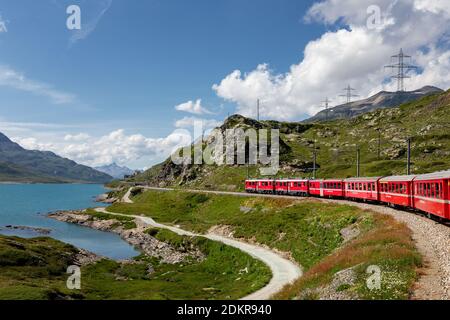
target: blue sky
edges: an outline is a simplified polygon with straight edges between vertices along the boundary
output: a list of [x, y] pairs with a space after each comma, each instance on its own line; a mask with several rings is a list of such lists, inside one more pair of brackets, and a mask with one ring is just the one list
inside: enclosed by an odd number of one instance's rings
[[93, 19], [100, 11], [96, 1], [22, 1], [0, 1], [0, 8], [3, 19], [7, 19], [8, 32], [2, 35], [0, 63], [8, 66], [34, 80], [51, 84], [55, 89], [76, 95], [74, 103], [54, 106], [47, 97], [39, 97], [0, 86], [1, 115], [11, 121], [38, 122], [53, 122], [74, 124], [92, 122], [105, 133], [118, 126], [148, 135], [163, 135], [171, 132], [173, 123], [178, 116], [174, 106], [189, 100], [202, 98], [203, 104], [223, 117], [235, 110], [215, 95], [211, 87], [234, 69], [253, 70], [260, 61], [269, 62], [274, 69], [284, 72], [297, 60], [308, 40], [321, 34], [316, 26], [302, 24], [302, 16], [308, 7], [308, 2], [292, 1], [229, 1], [169, 1], [165, 0], [139, 1], [115, 0], [90, 35], [70, 46], [69, 41], [72, 31], [67, 30], [65, 9], [69, 3], [80, 4], [83, 19]]
[[[357, 5], [352, 1], [342, 0], [339, 6], [332, 0], [323, 1], [327, 6], [323, 7], [319, 1], [219, 0], [153, 0], [145, 1], [111, 0], [60, 1], [54, 0], [0, 0], [0, 15], [6, 29], [0, 35], [0, 129], [27, 148], [48, 149], [92, 166], [114, 161], [136, 168], [146, 167], [164, 158], [171, 143], [167, 139], [177, 129], [189, 129], [189, 119], [199, 118], [221, 122], [230, 112], [253, 116], [255, 98], [261, 97], [263, 117], [284, 120], [300, 120], [318, 111], [325, 95], [334, 95], [335, 104], [339, 102], [339, 90], [351, 82], [363, 97], [392, 85], [383, 73], [382, 63], [402, 45], [417, 58], [416, 62], [425, 70], [411, 79], [410, 88], [428, 84], [445, 86], [449, 80], [444, 76], [436, 76], [436, 69], [426, 73], [427, 61], [441, 57], [448, 60], [445, 24], [439, 23], [427, 40], [419, 39], [394, 38], [388, 33], [411, 22], [404, 12], [410, 5], [413, 13], [425, 21], [448, 21], [448, 12], [432, 0], [401, 0], [392, 8], [388, 0], [370, 1]], [[363, 30], [369, 3], [379, 3], [386, 22], [385, 28], [374, 32]], [[66, 29], [66, 8], [73, 3], [81, 7], [82, 34]], [[149, 149], [164, 145], [158, 152], [136, 152], [142, 145]], [[113, 152], [95, 150], [103, 143], [117, 149]], [[199, 99], [200, 112], [186, 112]], [[378, 58], [373, 57], [367, 43], [372, 43], [372, 50], [378, 50]], [[366, 54], [368, 63], [351, 55]], [[370, 80], [363, 86], [356, 86], [369, 76]], [[181, 104], [185, 104], [185, 112], [174, 108]], [[424, 10], [419, 8], [422, 2], [429, 2]]]

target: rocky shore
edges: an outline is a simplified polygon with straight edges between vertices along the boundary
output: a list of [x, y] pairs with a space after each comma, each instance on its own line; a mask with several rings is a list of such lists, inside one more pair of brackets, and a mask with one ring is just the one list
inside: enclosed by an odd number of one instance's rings
[[51, 229], [35, 227], [25, 226], [7, 225], [3, 228], [5, 229], [12, 230], [17, 230], [34, 232], [39, 234], [46, 235], [47, 235], [51, 233]]
[[134, 219], [135, 228], [128, 229], [124, 227], [122, 222], [112, 216], [111, 219], [100, 219], [87, 213], [86, 211], [57, 211], [48, 215], [48, 217], [62, 222], [73, 223], [83, 226], [103, 231], [113, 232], [121, 236], [121, 238], [137, 248], [145, 255], [156, 258], [163, 263], [171, 264], [175, 264], [194, 260], [201, 261], [206, 257], [197, 247], [176, 247], [166, 242], [161, 241], [152, 236], [147, 232], [150, 227], [138, 219]]

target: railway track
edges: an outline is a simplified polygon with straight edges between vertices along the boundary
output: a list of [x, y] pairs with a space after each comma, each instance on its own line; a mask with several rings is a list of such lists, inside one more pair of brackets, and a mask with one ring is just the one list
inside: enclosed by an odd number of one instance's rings
[[[341, 199], [311, 198], [305, 197], [297, 197], [294, 199], [303, 200], [314, 199], [323, 202], [349, 205], [373, 211], [377, 213], [390, 215], [397, 220], [406, 224], [412, 232], [412, 236], [418, 250], [423, 258], [424, 268], [418, 272], [421, 276], [416, 283], [412, 297], [413, 299], [422, 300], [450, 300], [450, 227], [448, 223], [442, 223], [428, 218], [422, 214], [406, 210], [401, 210], [383, 205], [352, 201]], [[291, 199], [294, 197], [285, 195], [253, 194], [238, 192], [186, 189], [182, 189], [182, 191], [208, 194], [227, 195], [246, 197], [285, 198]], [[178, 189], [167, 188], [149, 187], [142, 187], [147, 190], [164, 191], [173, 191]]]

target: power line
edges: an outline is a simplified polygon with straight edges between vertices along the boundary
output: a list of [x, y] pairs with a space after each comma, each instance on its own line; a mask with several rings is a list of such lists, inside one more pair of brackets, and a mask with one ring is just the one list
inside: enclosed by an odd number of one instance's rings
[[326, 121], [328, 121], [329, 103], [330, 105], [331, 100], [329, 100], [328, 96], [325, 101], [322, 102], [325, 103], [325, 109], [326, 117]]
[[408, 138], [407, 141], [407, 175], [410, 175], [411, 173], [411, 138]]
[[348, 105], [351, 101], [353, 97], [359, 97], [359, 95], [356, 95], [351, 92], [357, 90], [353, 88], [349, 85], [347, 87], [343, 89], [347, 93], [344, 95], [339, 95], [342, 97], [346, 97], [346, 102]]
[[260, 121], [260, 99], [257, 99], [257, 121]]
[[397, 79], [398, 88], [398, 92], [405, 92], [404, 79], [411, 78], [407, 74], [408, 71], [415, 69], [419, 68], [418, 67], [411, 64], [405, 62], [406, 59], [410, 59], [412, 57], [411, 56], [404, 54], [402, 49], [401, 48], [399, 54], [392, 56], [391, 55], [391, 60], [396, 58], [399, 62], [389, 65], [385, 66], [385, 68], [389, 68], [393, 70], [397, 70], [397, 74], [392, 76], [391, 78], [396, 79]]

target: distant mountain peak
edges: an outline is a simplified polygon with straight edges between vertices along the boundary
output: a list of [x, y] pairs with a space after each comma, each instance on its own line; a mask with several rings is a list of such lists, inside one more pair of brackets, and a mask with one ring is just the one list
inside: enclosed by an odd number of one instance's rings
[[315, 122], [322, 122], [326, 120], [347, 119], [369, 112], [379, 109], [396, 107], [402, 104], [410, 102], [426, 96], [443, 92], [442, 89], [432, 86], [425, 86], [417, 90], [411, 91], [397, 92], [381, 91], [373, 95], [368, 98], [357, 101], [354, 101], [348, 104], [343, 104], [333, 107], [328, 110], [328, 115], [326, 110], [322, 110], [313, 117], [303, 121], [308, 123]]
[[125, 177], [124, 176], [133, 174], [135, 171], [125, 166], [121, 166], [119, 165], [115, 162], [112, 163], [108, 165], [100, 166], [94, 168], [99, 171], [107, 174], [117, 179], [122, 179]]

